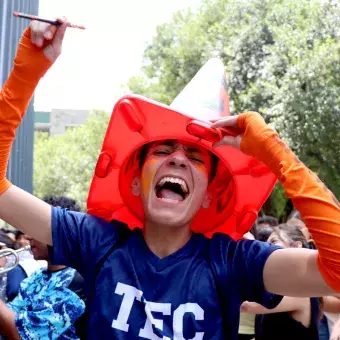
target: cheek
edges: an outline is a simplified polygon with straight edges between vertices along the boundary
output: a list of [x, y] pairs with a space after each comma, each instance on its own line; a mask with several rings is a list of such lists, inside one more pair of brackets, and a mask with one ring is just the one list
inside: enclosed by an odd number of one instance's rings
[[144, 164], [141, 176], [141, 183], [142, 193], [144, 197], [149, 193], [153, 179], [157, 170], [157, 161], [154, 159], [149, 159]]
[[208, 183], [208, 171], [206, 167], [202, 164], [194, 164], [193, 167], [195, 176], [199, 182], [204, 183]]
[[194, 186], [195, 196], [197, 200], [197, 201], [201, 201], [202, 199], [205, 195], [207, 191], [209, 179], [207, 170], [205, 166], [198, 165], [194, 165], [193, 168], [194, 182]]

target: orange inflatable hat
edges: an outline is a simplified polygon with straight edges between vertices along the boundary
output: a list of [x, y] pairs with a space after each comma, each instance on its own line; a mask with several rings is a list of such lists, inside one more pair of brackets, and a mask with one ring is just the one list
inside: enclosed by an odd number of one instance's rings
[[192, 230], [210, 236], [216, 232], [225, 233], [238, 240], [252, 227], [263, 204], [271, 192], [276, 181], [274, 174], [262, 163], [230, 146], [221, 146], [216, 149], [212, 148], [212, 143], [218, 140], [226, 133], [234, 134], [237, 132], [211, 128], [211, 120], [230, 115], [224, 66], [219, 59], [210, 59], [176, 98], [170, 106], [164, 105], [140, 96], [130, 95], [121, 98], [115, 105], [92, 180], [87, 203], [89, 213], [110, 221], [116, 219], [126, 223], [132, 228], [143, 227], [144, 214], [141, 199], [131, 193], [131, 183], [139, 172], [139, 153], [141, 146], [154, 141], [169, 139], [177, 139], [194, 143], [206, 148], [219, 158], [216, 175], [208, 187], [212, 195], [212, 201], [209, 208], [200, 208], [192, 223]]

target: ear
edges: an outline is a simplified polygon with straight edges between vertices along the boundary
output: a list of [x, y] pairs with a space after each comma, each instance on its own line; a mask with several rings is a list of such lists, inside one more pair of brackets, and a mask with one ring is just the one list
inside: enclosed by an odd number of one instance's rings
[[202, 206], [204, 209], [208, 209], [210, 206], [212, 198], [212, 196], [210, 192], [207, 192], [203, 200], [202, 205]]
[[141, 194], [141, 182], [139, 177], [135, 177], [132, 182], [131, 185], [131, 190], [133, 195], [136, 196], [140, 196]]
[[293, 243], [293, 247], [296, 248], [302, 248], [303, 247], [302, 242], [298, 241], [297, 241]]

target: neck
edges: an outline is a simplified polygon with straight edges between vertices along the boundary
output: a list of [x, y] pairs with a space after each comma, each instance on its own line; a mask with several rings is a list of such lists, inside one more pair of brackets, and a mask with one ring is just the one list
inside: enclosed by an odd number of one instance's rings
[[53, 272], [64, 269], [65, 268], [67, 267], [65, 266], [58, 265], [53, 265], [49, 262], [48, 261], [47, 269], [48, 271]]
[[144, 238], [150, 250], [156, 255], [160, 258], [163, 258], [170, 255], [174, 253], [183, 247], [187, 243], [190, 238], [192, 234], [191, 230], [189, 225], [177, 228], [164, 226], [163, 225], [155, 224], [150, 222], [146, 222], [144, 229]]

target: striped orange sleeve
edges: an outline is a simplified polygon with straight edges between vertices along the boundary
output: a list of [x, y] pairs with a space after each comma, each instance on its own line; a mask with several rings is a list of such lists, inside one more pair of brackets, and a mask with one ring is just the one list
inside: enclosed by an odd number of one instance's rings
[[267, 165], [277, 177], [285, 190], [287, 197], [291, 199], [295, 207], [300, 213], [306, 224], [316, 244], [319, 253], [318, 260], [319, 269], [324, 279], [329, 286], [336, 291], [340, 293], [340, 207], [339, 203], [333, 194], [318, 177], [317, 175], [307, 168], [278, 136], [274, 130], [267, 126], [261, 116], [257, 113], [249, 112], [239, 116], [237, 125], [245, 131], [241, 144], [241, 150], [246, 153], [253, 156]]
[[0, 93], [0, 195], [8, 189], [10, 184], [6, 177], [6, 173], [10, 152], [15, 136], [16, 131], [26, 111], [35, 89], [40, 79], [46, 72], [52, 64], [44, 55], [41, 49], [32, 44], [30, 38], [30, 30], [28, 27], [25, 31], [19, 43], [17, 53], [14, 61], [14, 65], [8, 79], [3, 86]]

